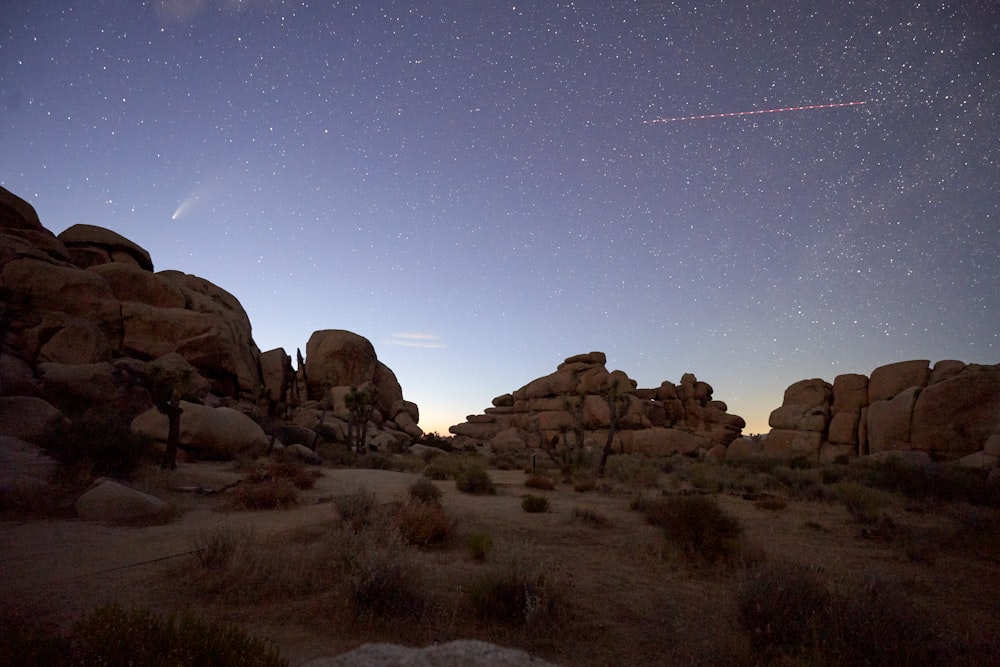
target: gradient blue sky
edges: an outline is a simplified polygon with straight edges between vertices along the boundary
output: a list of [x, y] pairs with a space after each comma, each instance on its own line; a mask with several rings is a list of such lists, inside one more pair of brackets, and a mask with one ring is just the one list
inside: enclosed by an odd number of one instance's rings
[[[693, 372], [758, 433], [788, 384], [808, 376], [828, 379], [914, 357], [1000, 363], [1000, 10], [992, 0], [941, 2], [657, 1], [601, 2], [289, 2], [261, 0], [66, 1], [6, 0], [0, 20], [0, 183], [33, 203], [45, 225], [57, 233], [76, 222], [107, 226], [148, 248], [158, 269], [177, 269], [209, 279], [241, 299], [261, 350], [282, 346], [293, 355], [315, 329], [344, 328], [368, 337], [421, 411], [421, 427], [439, 432], [554, 367], [569, 355], [598, 349], [644, 387]], [[654, 119], [848, 102], [856, 106], [658, 123]]]

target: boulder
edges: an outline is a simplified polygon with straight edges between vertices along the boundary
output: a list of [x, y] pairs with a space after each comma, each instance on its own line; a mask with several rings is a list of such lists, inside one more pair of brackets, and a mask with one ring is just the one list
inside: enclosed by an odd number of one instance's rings
[[40, 382], [35, 378], [30, 365], [19, 357], [13, 355], [0, 352], [0, 396], [36, 396], [40, 394], [41, 388]]
[[418, 439], [423, 436], [423, 431], [414, 421], [408, 412], [402, 411], [396, 414], [393, 420], [399, 429], [408, 435], [411, 439]]
[[83, 260], [77, 264], [83, 269], [93, 265], [95, 259], [104, 257], [106, 262], [118, 262], [129, 263], [147, 271], [153, 271], [153, 264], [148, 252], [137, 244], [111, 230], [96, 226], [76, 223], [57, 236], [67, 248], [75, 264], [78, 257]]
[[25, 396], [13, 396], [11, 397], [0, 397], [0, 434], [38, 445], [45, 444], [52, 433], [66, 422], [65, 418], [59, 410], [41, 398]]
[[799, 381], [789, 386], [784, 393], [782, 405], [792, 405], [811, 406], [829, 405], [833, 395], [833, 386], [821, 379], [816, 378]]
[[[268, 439], [261, 427], [249, 417], [239, 411], [226, 407], [215, 408], [181, 401], [182, 414], [180, 420], [182, 448], [205, 459], [229, 460], [242, 453], [259, 454], [267, 449]], [[167, 417], [154, 408], [143, 413], [132, 421], [131, 428], [133, 432], [151, 437], [160, 442], [166, 442], [168, 427]]]
[[160, 523], [168, 521], [172, 514], [170, 506], [163, 500], [107, 479], [98, 479], [91, 488], [77, 499], [75, 506], [78, 516], [83, 519], [115, 524]]
[[306, 347], [305, 373], [307, 380], [307, 395], [310, 400], [320, 400], [325, 392], [332, 387], [358, 387], [373, 380], [378, 363], [374, 348], [366, 338], [352, 332], [341, 330], [323, 330], [312, 333]]
[[32, 205], [0, 185], [0, 229], [14, 229], [38, 231], [42, 232], [43, 228], [36, 212]]
[[32, 329], [28, 335], [32, 340], [32, 347], [39, 350], [35, 362], [53, 362], [71, 364], [85, 364], [108, 361], [111, 357], [111, 348], [107, 338], [94, 323], [86, 319], [59, 312], [52, 312], [45, 315], [40, 324]]
[[41, 480], [46, 482], [52, 479], [58, 468], [58, 462], [45, 454], [40, 447], [23, 440], [7, 435], [0, 435], [0, 480], [11, 479], [18, 477], [28, 477]]
[[828, 434], [827, 438], [830, 443], [856, 446], [858, 442], [858, 428], [860, 412], [850, 411], [842, 411], [835, 414], [830, 422]]
[[755, 439], [747, 437], [740, 437], [733, 440], [728, 446], [726, 450], [726, 461], [731, 462], [736, 462], [763, 455], [763, 444], [762, 439]]
[[964, 362], [956, 360], [941, 360], [934, 364], [927, 383], [928, 386], [950, 378], [960, 373], [967, 366]]
[[914, 406], [921, 388], [916, 386], [912, 386], [899, 393], [889, 400], [878, 400], [869, 405], [867, 418], [868, 430], [868, 447], [871, 454], [892, 450], [911, 450], [911, 423]]
[[509, 667], [556, 667], [552, 664], [517, 649], [506, 648], [476, 640], [456, 640], [448, 643], [433, 645], [422, 649], [389, 644], [366, 644], [354, 650], [335, 657], [315, 659], [305, 663], [303, 667]]
[[184, 308], [187, 302], [180, 289], [161, 276], [132, 264], [117, 261], [90, 266], [88, 270], [100, 275], [109, 285], [116, 298], [121, 301], [134, 301], [160, 308]]
[[920, 393], [913, 410], [912, 421], [912, 449], [942, 454], [947, 458], [952, 458], [984, 449], [991, 435], [1000, 431], [1000, 366], [978, 366], [970, 365], [958, 374], [930, 385]]
[[265, 394], [271, 401], [282, 402], [286, 400], [286, 393], [294, 379], [294, 372], [292, 368], [290, 356], [281, 347], [261, 353], [260, 359], [262, 382]]
[[522, 451], [528, 447], [526, 435], [517, 428], [509, 428], [500, 432], [490, 440], [490, 445], [495, 453], [501, 453], [509, 451]]
[[859, 413], [861, 408], [868, 405], [868, 377], [860, 374], [843, 374], [836, 377], [833, 384], [832, 414], [835, 416], [841, 412], [848, 412]]
[[402, 389], [393, 371], [382, 362], [377, 361], [372, 379], [376, 392], [376, 406], [382, 414], [393, 416], [392, 411], [403, 399]]
[[81, 364], [47, 363], [38, 363], [37, 372], [43, 387], [43, 394], [49, 401], [66, 409], [75, 406], [85, 407], [89, 404], [103, 402], [115, 393], [117, 386], [115, 368], [109, 362]]
[[690, 454], [701, 448], [707, 448], [708, 442], [705, 437], [681, 430], [661, 427], [618, 432], [627, 451], [644, 454], [651, 456], [668, 456], [674, 454]]
[[875, 368], [870, 377], [868, 387], [868, 404], [890, 399], [909, 387], [922, 387], [926, 385], [930, 374], [929, 360], [915, 360], [895, 363]]
[[301, 444], [290, 444], [285, 446], [284, 453], [288, 456], [310, 465], [318, 465], [322, 462], [319, 456], [316, 452]]
[[762, 455], [767, 458], [790, 460], [798, 458], [805, 458], [811, 461], [818, 461], [822, 439], [822, 434], [818, 432], [790, 430], [772, 430], [763, 440]]
[[825, 404], [810, 405], [804, 404], [785, 404], [772, 412], [769, 417], [769, 424], [772, 429], [785, 430], [794, 430], [823, 432], [826, 428], [829, 418], [829, 407]]

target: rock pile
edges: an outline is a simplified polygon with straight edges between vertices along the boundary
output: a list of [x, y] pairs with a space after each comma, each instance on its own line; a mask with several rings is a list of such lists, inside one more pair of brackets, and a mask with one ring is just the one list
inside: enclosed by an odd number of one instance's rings
[[374, 446], [420, 438], [418, 406], [403, 399], [402, 390], [392, 371], [378, 360], [370, 341], [345, 331], [317, 331], [307, 344], [308, 362], [295, 373], [288, 355], [281, 349], [261, 353], [253, 339], [248, 316], [235, 296], [204, 279], [176, 271], [155, 271], [148, 251], [111, 230], [78, 223], [56, 236], [43, 227], [31, 205], [0, 186], [0, 434], [20, 443], [43, 445], [53, 430], [70, 418], [98, 408], [135, 420], [132, 429], [165, 440], [167, 419], [156, 410], [149, 388], [153, 370], [184, 374], [187, 393], [201, 403], [182, 406], [182, 449], [216, 459], [264, 451], [273, 433], [297, 433], [306, 444], [314, 443], [313, 426], [325, 422], [333, 434], [347, 429], [342, 396], [359, 385], [375, 403], [366, 432]]
[[552, 374], [536, 379], [512, 393], [496, 397], [482, 415], [468, 416], [467, 421], [449, 428], [459, 444], [489, 445], [494, 452], [525, 448], [546, 447], [563, 439], [582, 436], [585, 447], [603, 448], [614, 417], [614, 451], [635, 452], [657, 455], [677, 453], [692, 454], [725, 447], [739, 435], [746, 422], [740, 417], [728, 414], [726, 403], [712, 399], [713, 387], [686, 373], [677, 385], [665, 380], [658, 388], [642, 389], [622, 371], [606, 370], [606, 355], [600, 351], [568, 357]]
[[851, 374], [837, 376], [832, 384], [820, 379], [801, 380], [785, 390], [783, 405], [771, 413], [769, 423], [772, 429], [761, 445], [764, 456], [788, 458], [800, 457], [829, 462], [841, 456], [877, 455], [886, 452], [913, 452], [932, 460], [954, 461], [985, 468], [995, 467], [1000, 456], [1000, 365], [969, 364], [953, 360], [938, 361], [932, 368], [928, 360], [913, 360], [886, 365], [875, 369], [870, 376]]

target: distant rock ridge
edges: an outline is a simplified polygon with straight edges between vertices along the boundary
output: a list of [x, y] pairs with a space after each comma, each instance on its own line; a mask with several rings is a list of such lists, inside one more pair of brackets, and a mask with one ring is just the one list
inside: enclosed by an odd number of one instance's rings
[[609, 396], [621, 402], [614, 435], [614, 451], [637, 452], [653, 455], [705, 453], [715, 448], [723, 449], [739, 435], [746, 423], [740, 416], [728, 414], [726, 403], [712, 399], [713, 388], [689, 373], [683, 375], [678, 385], [665, 380], [658, 388], [642, 389], [621, 370], [606, 370], [606, 356], [602, 351], [570, 356], [553, 373], [536, 379], [511, 393], [496, 397], [483, 414], [467, 416], [467, 421], [449, 428], [460, 442], [489, 446], [495, 452], [517, 449], [545, 447], [561, 438], [573, 438], [580, 434], [586, 446], [603, 448], [611, 425], [612, 414]]
[[769, 423], [772, 429], [761, 444], [761, 455], [783, 458], [803, 457], [820, 461], [832, 461], [838, 458], [897, 453], [906, 457], [940, 461], [958, 461], [966, 465], [983, 468], [995, 468], [1000, 454], [1000, 365], [982, 365], [953, 360], [938, 361], [932, 367], [929, 360], [910, 360], [877, 367], [870, 375], [848, 374], [837, 376], [832, 384], [821, 379], [801, 380], [785, 390], [782, 406], [771, 412]]
[[[30, 204], [0, 186], [0, 430], [0, 435], [42, 445], [48, 431], [62, 420], [101, 405], [129, 418], [145, 415], [133, 428], [165, 440], [167, 419], [157, 414], [145, 383], [152, 364], [191, 373], [203, 406], [188, 406], [182, 419], [183, 438], [191, 439], [187, 451], [211, 453], [213, 459], [258, 451], [269, 442], [262, 428], [308, 445], [315, 443], [315, 427], [325, 426], [327, 436], [348, 431], [343, 397], [353, 388], [365, 387], [375, 406], [368, 414], [367, 445], [376, 447], [407, 443], [421, 436], [418, 406], [406, 400], [393, 372], [378, 360], [372, 343], [355, 333], [333, 330], [315, 332], [308, 343], [305, 364], [293, 371], [290, 357], [282, 348], [261, 353], [253, 339], [248, 315], [235, 296], [202, 278], [170, 270], [156, 272], [148, 251], [117, 233], [94, 225], [75, 224], [57, 236], [44, 227]], [[234, 410], [253, 421], [233, 430]]]

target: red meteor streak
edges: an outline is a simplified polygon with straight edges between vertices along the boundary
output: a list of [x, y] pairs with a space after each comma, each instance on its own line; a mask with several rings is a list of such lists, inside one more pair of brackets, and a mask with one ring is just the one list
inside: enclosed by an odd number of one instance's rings
[[780, 108], [722, 113], [653, 119], [644, 121], [645, 124], [664, 123], [694, 120], [698, 120], [741, 116], [794, 111], [845, 107], [863, 105], [865, 101], [853, 101], [855, 102], [837, 103], [831, 103]]

